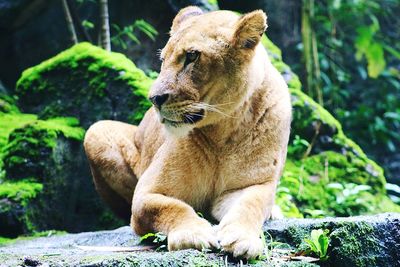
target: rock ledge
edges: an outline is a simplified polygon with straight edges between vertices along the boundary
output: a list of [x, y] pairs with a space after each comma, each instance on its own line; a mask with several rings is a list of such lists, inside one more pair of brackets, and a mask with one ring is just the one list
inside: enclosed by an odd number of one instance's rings
[[[126, 226], [114, 230], [61, 235], [38, 238], [30, 240], [22, 240], [0, 246], [0, 266], [112, 266], [116, 265], [121, 266], [225, 266], [224, 254], [207, 253], [191, 250], [172, 252], [141, 251], [133, 252], [107, 252], [82, 250], [76, 246], [99, 246], [130, 247], [138, 245], [139, 237], [133, 234], [130, 227]], [[294, 248], [301, 246], [302, 242], [310, 233], [312, 229], [328, 229], [330, 240], [328, 261], [323, 265], [332, 266], [400, 266], [400, 213], [386, 213], [373, 216], [362, 216], [343, 218], [306, 219], [286, 219], [266, 222], [264, 228], [268, 240], [271, 235], [273, 241], [285, 243]], [[250, 264], [245, 262], [244, 266], [314, 266], [318, 266], [312, 263], [300, 262], [284, 262], [279, 259], [271, 259], [267, 262], [261, 261]], [[230, 260], [227, 266], [237, 266], [237, 262]]]

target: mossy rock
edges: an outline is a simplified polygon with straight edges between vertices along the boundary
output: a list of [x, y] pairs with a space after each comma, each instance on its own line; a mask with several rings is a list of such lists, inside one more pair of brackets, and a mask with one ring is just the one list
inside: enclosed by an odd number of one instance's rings
[[26, 213], [26, 209], [31, 200], [33, 200], [43, 189], [43, 184], [30, 180], [20, 180], [22, 181], [11, 182], [7, 181], [0, 184], [0, 235], [8, 237], [15, 237], [22, 233], [29, 232], [28, 226], [29, 224], [28, 218]]
[[0, 113], [19, 113], [19, 110], [17, 106], [16, 107], [16, 102], [14, 98], [4, 93], [1, 93], [0, 91]]
[[[375, 213], [386, 211], [400, 211], [400, 207], [394, 204], [386, 195], [385, 186], [386, 182], [382, 168], [366, 156], [360, 147], [352, 140], [346, 137], [340, 123], [325, 109], [302, 91], [300, 80], [283, 61], [281, 51], [264, 35], [261, 41], [267, 50], [272, 64], [280, 71], [287, 83], [292, 96], [293, 116], [291, 133], [288, 151], [288, 159], [278, 191], [277, 203], [282, 209], [284, 214], [289, 217], [303, 217], [344, 216]], [[348, 195], [343, 195], [340, 191], [344, 192]], [[380, 205], [383, 201], [387, 205]]]
[[265, 228], [272, 237], [275, 242], [282, 242], [287, 244], [297, 250], [302, 250], [308, 248], [304, 240], [310, 237], [311, 231], [319, 229], [328, 230], [329, 245], [328, 246], [328, 260], [321, 266], [338, 266], [351, 267], [356, 266], [360, 267], [373, 266], [396, 266], [400, 265], [400, 255], [398, 252], [398, 245], [400, 241], [400, 214], [396, 213], [386, 213], [373, 216], [360, 216], [344, 218], [304, 219], [295, 219], [283, 221], [270, 221], [266, 223]]
[[5, 152], [5, 148], [8, 142], [9, 135], [13, 130], [22, 126], [37, 119], [37, 115], [27, 114], [22, 114], [18, 112], [14, 109], [15, 112], [5, 113], [0, 111], [0, 169], [0, 181], [5, 178], [5, 172], [4, 168], [3, 157]]
[[3, 163], [2, 159], [3, 155], [3, 150], [7, 142], [9, 133], [15, 128], [26, 123], [27, 120], [31, 121], [33, 117], [36, 118], [35, 116], [19, 116], [20, 112], [16, 104], [16, 100], [12, 97], [7, 94], [5, 90], [2, 90], [2, 85], [0, 80], [0, 181], [4, 176]]
[[5, 178], [0, 183], [0, 235], [5, 236], [16, 235], [49, 229], [66, 230], [72, 232], [107, 228], [121, 225], [122, 222], [114, 218], [102, 202], [96, 192], [92, 183], [87, 161], [84, 155], [82, 143], [84, 132], [76, 118], [55, 118], [47, 120], [37, 120], [34, 115], [23, 114], [33, 120], [9, 133], [8, 142], [3, 151]]
[[88, 43], [80, 43], [40, 64], [24, 71], [17, 83], [16, 92], [19, 98], [19, 105], [23, 112], [38, 114], [39, 118], [43, 119], [62, 116], [70, 116], [78, 118], [85, 129], [100, 119], [111, 119], [134, 123], [138, 123], [150, 105], [147, 99], [147, 91], [153, 80], [147, 76], [122, 54], [109, 52]]
[[[67, 266], [231, 266], [245, 266], [249, 267], [274, 266], [291, 266], [304, 267], [329, 266], [358, 267], [375, 266], [385, 267], [400, 266], [400, 255], [398, 251], [398, 245], [400, 241], [400, 214], [382, 214], [374, 216], [362, 216], [346, 218], [304, 219], [285, 219], [266, 222], [263, 227], [266, 244], [269, 248], [260, 259], [241, 263], [231, 257], [225, 258], [224, 252], [202, 252], [194, 250], [185, 250], [168, 252], [164, 250], [136, 251], [112, 253], [106, 253], [88, 249], [88, 247], [98, 246], [118, 249], [122, 247], [137, 247], [143, 245], [139, 243], [139, 238], [128, 225], [111, 231], [91, 232], [75, 234], [69, 234], [38, 238], [31, 240], [18, 240], [12, 243], [8, 241], [2, 246], [0, 242], [0, 259], [4, 264], [12, 266], [23, 265], [25, 257], [41, 265], [57, 266], [61, 262]], [[305, 239], [310, 238], [311, 230], [329, 230], [327, 235], [329, 242], [327, 249], [328, 255], [327, 261], [323, 262], [310, 263], [305, 261], [290, 261], [294, 251], [304, 251], [306, 247]], [[76, 246], [87, 246], [85, 251]]]
[[[57, 168], [57, 159], [50, 159], [51, 155], [58, 156], [52, 153], [57, 146], [58, 138], [70, 139], [80, 144], [83, 139], [84, 131], [81, 127], [80, 129], [78, 120], [74, 118], [54, 118], [46, 121], [36, 120], [27, 124], [20, 128], [15, 129], [9, 134], [8, 143], [4, 150], [3, 160], [7, 178], [13, 180], [33, 177], [40, 181], [45, 174], [46, 168], [52, 168], [51, 164]], [[55, 162], [47, 162], [50, 160]]]

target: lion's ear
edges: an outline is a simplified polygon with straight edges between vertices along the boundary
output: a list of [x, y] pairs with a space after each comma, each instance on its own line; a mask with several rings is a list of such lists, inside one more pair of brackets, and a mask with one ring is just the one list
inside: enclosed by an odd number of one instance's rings
[[173, 22], [170, 33], [172, 35], [178, 29], [180, 24], [185, 20], [191, 17], [196, 16], [203, 14], [203, 12], [199, 7], [195, 6], [188, 6], [188, 7], [181, 9], [174, 19]]
[[257, 10], [250, 13], [243, 15], [238, 21], [235, 25], [235, 31], [233, 37], [233, 44], [235, 47], [251, 49], [255, 47], [259, 42], [263, 34], [267, 27], [267, 17], [265, 13], [261, 10]]

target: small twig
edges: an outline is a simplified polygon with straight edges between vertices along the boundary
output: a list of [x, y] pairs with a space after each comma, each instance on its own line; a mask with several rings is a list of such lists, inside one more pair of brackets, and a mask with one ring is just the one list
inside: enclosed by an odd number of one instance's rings
[[143, 246], [123, 247], [103, 246], [80, 246], [76, 245], [75, 247], [76, 247], [82, 250], [88, 251], [92, 251], [111, 252], [125, 252], [144, 251], [151, 250], [155, 248], [157, 246]]
[[69, 8], [67, 1], [68, 0], [62, 0], [63, 7], [67, 24], [69, 32], [70, 32], [70, 37], [73, 44], [77, 44], [78, 42], [78, 41], [74, 25]]
[[315, 133], [313, 137], [311, 142], [307, 148], [307, 149], [302, 158], [303, 159], [307, 158], [311, 152], [312, 149], [315, 143], [320, 131], [321, 123], [322, 122], [318, 121], [316, 126], [315, 129]]
[[91, 43], [92, 43], [92, 40], [89, 34], [85, 28], [85, 27], [82, 26], [82, 22], [78, 13], [76, 5], [74, 1], [68, 0], [67, 1], [68, 5], [70, 9], [71, 14], [74, 22], [75, 22], [75, 26], [76, 26], [81, 35], [83, 35], [85, 40]]
[[329, 162], [327, 157], [325, 157], [324, 172], [325, 179], [328, 183], [329, 181]]

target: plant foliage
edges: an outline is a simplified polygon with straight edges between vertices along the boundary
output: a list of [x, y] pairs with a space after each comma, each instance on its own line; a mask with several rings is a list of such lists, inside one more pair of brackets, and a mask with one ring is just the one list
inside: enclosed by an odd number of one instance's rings
[[306, 254], [311, 254], [316, 256], [322, 261], [324, 261], [328, 259], [328, 253], [329, 241], [330, 241], [328, 236], [329, 230], [325, 230], [319, 229], [317, 230], [312, 230], [309, 238], [304, 239], [308, 247]]
[[[307, 85], [308, 79], [320, 85], [322, 98], [321, 102], [314, 93], [313, 97], [326, 108], [341, 122], [346, 133], [359, 144], [371, 156], [381, 164], [388, 164], [399, 156], [397, 147], [400, 147], [400, 44], [400, 21], [398, 17], [400, 10], [399, 0], [323, 0], [314, 2], [312, 17], [308, 20], [311, 28], [315, 33], [316, 50], [318, 60], [313, 63], [319, 68], [319, 72], [307, 72], [305, 62], [294, 67], [295, 72], [302, 73], [302, 82]], [[302, 55], [306, 53], [304, 42], [299, 45]], [[390, 172], [390, 168], [385, 168], [389, 177], [396, 174]], [[307, 4], [309, 1], [303, 1], [303, 5]], [[304, 88], [307, 92], [311, 90]]]

